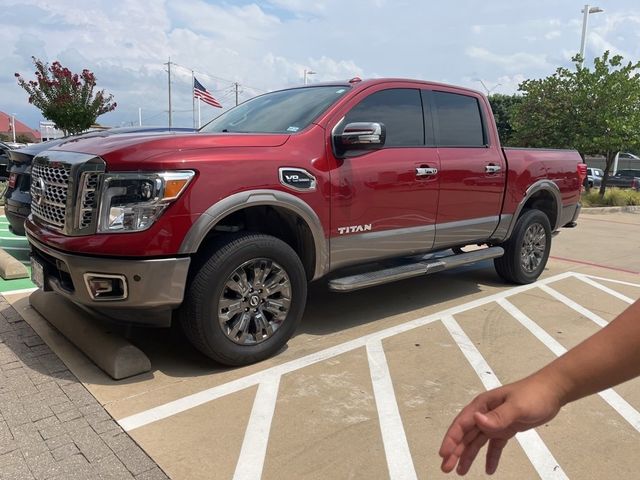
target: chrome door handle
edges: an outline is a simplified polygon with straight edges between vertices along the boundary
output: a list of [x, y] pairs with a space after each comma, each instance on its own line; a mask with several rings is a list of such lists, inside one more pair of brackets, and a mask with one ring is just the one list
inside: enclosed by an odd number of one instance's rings
[[432, 176], [437, 174], [438, 172], [439, 171], [435, 168], [421, 167], [417, 167], [416, 170], [416, 176]]
[[486, 173], [496, 173], [500, 171], [501, 171], [501, 166], [497, 165], [486, 165], [485, 168]]

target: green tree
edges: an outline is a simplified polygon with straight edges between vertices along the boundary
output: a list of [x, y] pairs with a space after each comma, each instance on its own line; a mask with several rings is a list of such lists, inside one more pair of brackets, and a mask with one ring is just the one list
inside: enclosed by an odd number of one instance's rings
[[36, 58], [32, 57], [36, 70], [36, 80], [26, 80], [18, 73], [14, 74], [18, 80], [18, 84], [29, 94], [28, 101], [42, 111], [44, 117], [54, 122], [65, 134], [76, 134], [84, 131], [92, 125], [99, 116], [115, 109], [117, 105], [113, 100], [113, 96], [105, 94], [104, 90], [97, 91], [94, 95], [94, 89], [96, 85], [96, 78], [94, 74], [85, 68], [81, 74], [75, 74], [56, 61], [51, 66]]
[[587, 154], [603, 155], [606, 159], [605, 173], [599, 195], [604, 195], [607, 179], [617, 152], [636, 149], [640, 143], [640, 63], [623, 63], [623, 58], [618, 55], [611, 56], [608, 51], [594, 60], [593, 69], [581, 66], [579, 56], [574, 57], [575, 69], [558, 68], [554, 74], [543, 79], [523, 81], [519, 88], [523, 95], [523, 101], [515, 108], [513, 117], [514, 137], [522, 146], [577, 149], [583, 157]]
[[514, 146], [514, 142], [513, 135], [514, 131], [513, 126], [513, 114], [516, 106], [522, 102], [522, 95], [514, 95], [495, 94], [487, 96], [493, 112], [500, 140], [503, 146]]

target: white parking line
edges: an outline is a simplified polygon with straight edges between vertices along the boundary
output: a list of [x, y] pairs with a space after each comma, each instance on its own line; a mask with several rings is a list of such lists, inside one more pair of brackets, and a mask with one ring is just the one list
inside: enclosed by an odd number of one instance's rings
[[581, 274], [576, 274], [576, 278], [594, 287], [615, 297], [625, 302], [630, 304], [634, 302], [634, 300], [620, 293], [593, 280], [585, 275]]
[[622, 285], [640, 288], [640, 284], [623, 281], [619, 280], [606, 278], [593, 275], [589, 275], [581, 274], [588, 277], [594, 280], [599, 280]]
[[382, 330], [279, 365], [264, 370], [250, 375], [167, 403], [118, 420], [118, 422], [125, 431], [130, 431], [190, 409], [224, 396], [260, 383], [263, 379], [273, 375], [282, 375], [334, 357], [364, 346], [370, 341], [379, 340], [405, 332], [428, 324], [438, 320], [444, 315], [454, 315], [492, 302], [500, 298], [504, 298], [533, 289], [540, 285], [544, 285], [575, 276], [574, 272], [566, 272], [561, 274], [541, 280], [531, 284], [517, 287], [462, 304], [437, 313]]
[[39, 289], [34, 287], [35, 288], [31, 288], [12, 290], [10, 291], [0, 292], [0, 294], [5, 296], [10, 295], [14, 295], [27, 293], [31, 293]]
[[374, 395], [377, 407], [382, 438], [389, 471], [389, 479], [394, 480], [416, 480], [417, 476], [399, 410], [383, 346], [380, 340], [368, 342], [366, 346]]
[[604, 327], [609, 323], [596, 314], [585, 308], [562, 294], [551, 288], [545, 285], [541, 285], [539, 288], [543, 291], [562, 303], [579, 313], [583, 316], [591, 320], [599, 326]]
[[[569, 479], [566, 475], [554, 457], [534, 429], [516, 434], [516, 438], [534, 467], [541, 479]], [[491, 368], [473, 343], [452, 316], [447, 316], [441, 320], [452, 337], [480, 379], [487, 390], [500, 387], [501, 383]]]
[[[515, 306], [505, 299], [501, 299], [496, 302], [520, 323], [557, 356], [563, 355], [568, 350]], [[640, 432], [640, 413], [612, 389], [608, 389], [598, 394], [604, 400], [634, 428]]]
[[272, 420], [277, 399], [280, 380], [280, 376], [272, 376], [259, 384], [244, 438], [233, 479], [238, 480], [261, 480]]

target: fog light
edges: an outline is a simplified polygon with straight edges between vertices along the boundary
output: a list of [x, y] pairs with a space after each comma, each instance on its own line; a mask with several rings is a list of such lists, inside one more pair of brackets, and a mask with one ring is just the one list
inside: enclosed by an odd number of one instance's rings
[[128, 294], [126, 277], [121, 275], [90, 273], [85, 273], [84, 278], [86, 287], [91, 298], [96, 301], [104, 301], [123, 300], [127, 298]]

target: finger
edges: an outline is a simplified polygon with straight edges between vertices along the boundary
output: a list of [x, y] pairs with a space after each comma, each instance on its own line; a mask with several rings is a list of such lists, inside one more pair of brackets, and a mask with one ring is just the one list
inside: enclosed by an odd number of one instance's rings
[[458, 455], [451, 455], [445, 458], [444, 458], [441, 464], [441, 470], [445, 473], [450, 473], [455, 468], [458, 461], [459, 457]]
[[473, 410], [468, 406], [459, 413], [448, 429], [444, 437], [438, 454], [443, 458], [447, 457], [452, 454], [455, 449], [463, 442], [466, 435], [475, 428], [477, 436], [477, 429], [473, 413], [477, 410]]
[[454, 445], [451, 446], [447, 455], [440, 454], [443, 459], [441, 466], [442, 472], [448, 473], [454, 469], [457, 463], [459, 458], [462, 454], [467, 446], [475, 440], [475, 439], [481, 432], [476, 426], [472, 430], [468, 431], [460, 441]]
[[497, 469], [502, 452], [508, 441], [508, 439], [491, 439], [489, 442], [486, 458], [485, 470], [488, 475], [492, 475]]
[[484, 433], [480, 433], [464, 450], [458, 461], [458, 465], [456, 471], [460, 475], [464, 475], [468, 472], [476, 457], [480, 449], [485, 445], [488, 440], [488, 438]]

